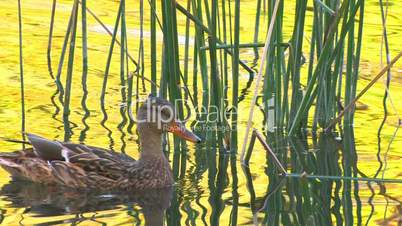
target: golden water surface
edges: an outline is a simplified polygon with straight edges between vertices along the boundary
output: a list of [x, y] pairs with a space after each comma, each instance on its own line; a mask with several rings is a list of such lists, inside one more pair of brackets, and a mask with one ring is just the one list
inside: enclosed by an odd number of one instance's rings
[[[318, 221], [320, 213], [320, 203], [311, 201], [312, 205], [296, 206], [283, 194], [282, 205], [277, 207], [285, 214], [274, 216], [262, 212], [254, 215], [250, 200], [254, 198], [248, 187], [246, 177], [239, 161], [223, 170], [219, 163], [227, 161], [230, 155], [212, 156], [215, 162], [211, 168], [210, 150], [202, 146], [190, 146], [185, 159], [186, 167], [178, 180], [178, 184], [165, 218], [168, 225], [215, 225], [219, 221], [223, 226], [232, 222], [234, 214], [239, 225], [265, 222], [286, 216], [292, 219], [295, 213], [304, 215], [304, 225], [323, 225], [322, 221]], [[76, 142], [82, 141], [88, 144], [125, 152], [138, 158], [137, 134], [127, 132], [127, 124], [121, 129], [117, 128], [122, 120], [120, 109], [121, 103], [119, 69], [119, 47], [112, 61], [111, 72], [106, 94], [107, 129], [100, 124], [103, 118], [99, 105], [100, 92], [111, 36], [88, 14], [88, 28], [89, 70], [87, 83], [89, 92], [87, 103], [91, 116], [85, 121], [90, 128], [81, 137], [86, 126], [82, 122], [84, 111], [81, 106], [82, 91], [81, 80], [81, 25], [78, 23], [78, 37], [73, 78], [70, 122], [74, 123], [71, 141]], [[61, 103], [53, 104], [51, 98], [56, 90], [54, 81], [49, 74], [46, 56], [52, 1], [22, 0], [24, 85], [25, 89], [26, 131], [52, 139], [63, 140], [64, 134], [62, 112], [56, 112]], [[392, 70], [392, 80], [388, 105], [389, 115], [381, 134], [380, 151], [377, 157], [379, 146], [377, 131], [383, 118], [382, 100], [385, 86], [382, 79], [361, 98], [360, 103], [363, 107], [356, 111], [354, 128], [356, 149], [358, 154], [357, 168], [368, 177], [373, 177], [380, 168], [378, 178], [402, 179], [402, 134], [397, 130], [399, 116], [402, 112], [402, 63], [397, 63]], [[64, 224], [68, 225], [74, 222], [86, 225], [105, 223], [112, 225], [143, 224], [147, 210], [136, 202], [129, 204], [122, 202], [111, 207], [87, 210], [77, 213], [66, 209], [72, 203], [62, 204], [63, 211], [45, 210], [46, 194], [39, 204], [31, 200], [19, 203], [5, 196], [0, 196], [1, 222], [5, 225], [31, 225], [45, 223]], [[21, 117], [17, 1], [1, 0], [0, 5], [0, 48], [0, 136], [17, 139], [21, 137]], [[354, 224], [358, 224], [360, 218], [362, 224], [386, 224], [397, 225], [401, 220], [402, 185], [397, 183], [385, 183], [386, 192], [381, 191], [378, 183], [359, 182], [358, 199], [352, 195], [353, 207], [361, 204], [361, 213], [353, 209]], [[363, 88], [385, 63], [385, 56], [380, 60], [382, 39], [380, 9], [377, 0], [367, 0], [366, 5], [363, 43], [358, 91]], [[257, 208], [262, 206], [268, 192], [267, 166], [264, 149], [258, 143], [250, 162], [250, 167]], [[71, 11], [72, 1], [63, 0], [57, 2], [52, 50], [52, 71], [56, 72], [69, 15]], [[402, 51], [402, 32], [401, 1], [389, 1], [387, 25], [391, 57]], [[137, 56], [139, 43], [139, 1], [127, 1], [128, 46], [131, 55]], [[256, 1], [241, 1], [241, 43], [251, 43], [253, 38]], [[88, 2], [88, 7], [112, 30], [118, 8], [118, 1], [98, 0]], [[243, 138], [251, 94], [247, 94], [245, 100], [239, 104], [239, 139]], [[293, 24], [294, 1], [285, 1], [285, 12], [290, 15], [284, 19], [285, 41], [290, 37]], [[145, 0], [145, 64], [149, 65], [149, 4]], [[327, 150], [325, 146], [315, 145], [310, 138], [302, 154], [316, 155]], [[11, 151], [20, 149], [22, 145], [0, 140], [1, 151]], [[305, 42], [310, 39], [312, 11], [307, 11]], [[178, 12], [179, 34], [184, 41], [185, 17]], [[5, 170], [0, 170], [0, 187], [5, 186], [11, 181]], [[247, 60], [252, 59], [252, 50], [242, 49], [241, 58]], [[314, 190], [308, 190], [303, 202], [307, 203], [314, 199]], [[262, 115], [257, 111], [254, 121], [257, 127], [261, 127]], [[335, 211], [329, 215], [334, 223], [337, 216]], [[247, 74], [243, 72], [241, 82], [247, 82]], [[150, 67], [145, 67], [145, 76], [150, 75]], [[61, 79], [64, 83], [66, 71], [64, 67]], [[162, 35], [159, 31], [158, 44], [162, 44]], [[234, 178], [238, 179], [234, 193], [233, 184]], [[264, 32], [260, 32], [260, 41], [263, 41]], [[144, 98], [148, 91], [138, 94]], [[314, 185], [306, 182], [306, 189]], [[30, 192], [25, 192], [22, 197], [29, 196]], [[234, 206], [236, 193], [239, 198]], [[338, 195], [342, 198], [343, 193], [338, 190]], [[271, 204], [279, 200], [268, 200]], [[336, 207], [336, 201], [331, 201]]]

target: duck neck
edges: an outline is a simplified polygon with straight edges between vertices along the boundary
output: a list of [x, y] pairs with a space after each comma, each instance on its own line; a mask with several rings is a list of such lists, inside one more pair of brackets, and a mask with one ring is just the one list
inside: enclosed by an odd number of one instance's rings
[[157, 158], [164, 157], [164, 156], [161, 149], [162, 145], [161, 136], [163, 134], [156, 132], [150, 131], [146, 131], [142, 130], [144, 131], [140, 131], [140, 138], [141, 154], [140, 158], [142, 159]]

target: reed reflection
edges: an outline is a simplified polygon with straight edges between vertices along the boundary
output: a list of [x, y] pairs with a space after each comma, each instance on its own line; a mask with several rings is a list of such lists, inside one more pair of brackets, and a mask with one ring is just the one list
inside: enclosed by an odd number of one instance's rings
[[[248, 222], [257, 225], [325, 225], [362, 224], [361, 204], [358, 181], [321, 179], [304, 177], [303, 175], [354, 176], [357, 172], [356, 161], [348, 161], [344, 158], [353, 159], [344, 155], [354, 155], [354, 140], [350, 140], [347, 144], [338, 140], [331, 134], [321, 134], [312, 137], [313, 147], [309, 146], [306, 135], [304, 139], [289, 138], [268, 134], [268, 142], [282, 164], [292, 166], [289, 173], [298, 174], [302, 176], [289, 178], [283, 177], [273, 161], [271, 156], [267, 154], [267, 165], [272, 167], [265, 168], [268, 179], [267, 193], [263, 198], [263, 203], [256, 195], [253, 184], [252, 173], [248, 167], [243, 167], [243, 172], [246, 178], [247, 188], [250, 195], [250, 207], [254, 217], [253, 222]], [[349, 133], [349, 140], [354, 138]], [[352, 143], [353, 146], [345, 146]]]

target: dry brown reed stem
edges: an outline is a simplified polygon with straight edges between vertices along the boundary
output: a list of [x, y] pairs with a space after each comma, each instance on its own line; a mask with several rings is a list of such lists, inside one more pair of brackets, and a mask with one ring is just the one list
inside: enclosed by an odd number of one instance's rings
[[347, 105], [344, 109], [338, 116], [338, 117], [331, 121], [331, 122], [328, 127], [323, 131], [327, 132], [331, 130], [330, 129], [343, 117], [343, 115], [353, 107], [357, 101], [359, 99], [379, 80], [394, 64], [398, 61], [401, 56], [402, 58], [402, 51], [394, 58], [393, 58], [391, 62], [378, 73], [376, 77], [372, 80], [370, 82], [351, 102], [351, 103]]
[[286, 176], [287, 173], [286, 170], [279, 160], [276, 156], [275, 154], [269, 146], [265, 141], [265, 139], [263, 135], [258, 132], [258, 130], [254, 130], [255, 133], [257, 138], [261, 143], [266, 151], [268, 151], [271, 156], [276, 164]]
[[255, 106], [258, 94], [259, 86], [262, 79], [262, 75], [264, 67], [264, 64], [266, 61], [267, 54], [272, 35], [272, 31], [276, 20], [276, 16], [278, 9], [279, 4], [282, 0], [277, 0], [275, 4], [274, 9], [269, 26], [268, 30], [264, 47], [263, 54], [261, 58], [261, 61], [258, 73], [254, 92], [253, 97], [250, 108], [249, 116], [247, 124], [246, 130], [242, 147], [242, 151], [240, 159], [242, 163], [243, 163], [245, 153], [251, 126], [252, 126], [252, 122], [254, 110], [254, 106]]

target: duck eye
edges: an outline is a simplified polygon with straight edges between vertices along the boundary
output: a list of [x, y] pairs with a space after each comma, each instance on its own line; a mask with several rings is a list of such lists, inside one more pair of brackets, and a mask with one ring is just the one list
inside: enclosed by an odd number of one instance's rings
[[160, 109], [161, 115], [163, 119], [167, 122], [169, 122], [173, 120], [174, 116], [174, 111], [172, 107], [167, 105], [166, 106], [162, 106]]

